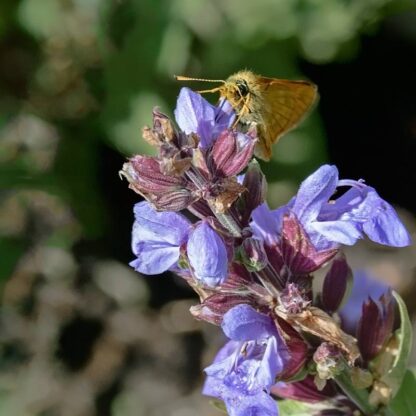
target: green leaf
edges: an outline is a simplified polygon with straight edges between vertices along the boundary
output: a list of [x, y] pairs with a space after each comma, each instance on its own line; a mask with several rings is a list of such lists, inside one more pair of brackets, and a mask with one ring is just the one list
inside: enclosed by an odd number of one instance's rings
[[407, 370], [404, 376], [403, 381], [399, 390], [393, 401], [392, 401], [390, 405], [390, 409], [393, 410], [394, 414], [400, 416], [416, 416], [416, 378], [414, 373], [408, 370]]
[[0, 251], [2, 254], [2, 260], [0, 264], [0, 285], [10, 276], [17, 263], [19, 258], [21, 257], [25, 250], [27, 245], [24, 241], [14, 238], [5, 238], [3, 237], [0, 241]]
[[278, 401], [279, 413], [280, 416], [311, 416], [311, 406], [305, 403], [293, 400], [281, 400], [283, 401]]
[[386, 375], [383, 376], [382, 381], [386, 383], [392, 390], [392, 397], [394, 397], [400, 388], [406, 373], [408, 361], [412, 345], [412, 327], [405, 303], [398, 293], [393, 291], [393, 295], [395, 298], [398, 305], [400, 316], [400, 327], [395, 334], [399, 342], [397, 355], [391, 368]]

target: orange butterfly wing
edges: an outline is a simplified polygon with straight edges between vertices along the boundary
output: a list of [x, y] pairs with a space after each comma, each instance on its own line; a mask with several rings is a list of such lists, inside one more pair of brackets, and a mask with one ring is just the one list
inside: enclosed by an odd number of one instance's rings
[[259, 141], [255, 154], [265, 160], [270, 160], [272, 154], [271, 147], [281, 136], [297, 126], [304, 118], [317, 100], [318, 95], [316, 85], [306, 81], [297, 81], [283, 80], [263, 77], [259, 77], [258, 82], [258, 86], [261, 91], [262, 99], [262, 109], [261, 111], [262, 121], [259, 125]]

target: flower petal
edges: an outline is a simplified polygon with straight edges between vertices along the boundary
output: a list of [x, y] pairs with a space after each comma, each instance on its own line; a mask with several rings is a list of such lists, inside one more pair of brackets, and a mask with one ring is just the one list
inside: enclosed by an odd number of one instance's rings
[[182, 88], [177, 101], [177, 106], [174, 112], [176, 120], [180, 128], [186, 133], [197, 133], [200, 139], [200, 146], [203, 148], [209, 147], [218, 134], [228, 127], [231, 121], [234, 117], [234, 113], [228, 112], [230, 107], [224, 104], [224, 109], [220, 107], [216, 107], [212, 105], [199, 94], [194, 92], [188, 88]]
[[389, 213], [384, 213], [379, 215], [375, 218], [363, 225], [363, 230], [372, 241], [382, 244], [394, 247], [403, 247], [411, 245], [412, 241], [407, 231], [397, 216], [396, 212], [392, 209]]
[[411, 239], [408, 233], [393, 207], [380, 197], [374, 189], [370, 187], [370, 191], [366, 199], [366, 203], [373, 208], [373, 215], [363, 225], [363, 230], [372, 241], [382, 244], [395, 247], [403, 247], [411, 244]]
[[176, 121], [181, 129], [187, 134], [196, 133], [200, 136], [201, 142], [209, 140], [207, 128], [206, 124], [209, 124], [209, 121], [215, 119], [215, 107], [206, 101], [201, 95], [194, 92], [188, 88], [182, 88], [177, 101], [177, 106], [174, 112]]
[[263, 203], [253, 210], [252, 215], [252, 221], [249, 225], [253, 231], [254, 235], [263, 240], [267, 245], [272, 246], [278, 243], [282, 227], [283, 218], [284, 214], [288, 212], [287, 206], [282, 207], [273, 211], [269, 209], [267, 203]]
[[224, 126], [224, 128], [229, 127], [231, 127], [234, 121], [236, 114], [235, 116], [235, 111], [233, 107], [227, 99], [221, 98], [219, 101], [218, 105], [216, 108], [216, 123], [219, 125]]
[[[224, 379], [232, 370], [234, 366], [241, 347], [241, 343], [234, 341], [229, 341], [221, 349], [217, 354], [212, 364], [204, 369], [204, 371], [208, 376], [208, 378]], [[206, 387], [204, 386], [203, 393], [209, 395], [215, 395], [206, 392], [206, 388], [208, 391], [212, 385], [210, 382]]]
[[328, 165], [324, 165], [303, 181], [300, 187], [293, 206], [293, 211], [303, 223], [314, 220], [317, 218], [322, 207], [329, 199], [335, 191], [338, 181], [338, 169], [334, 166]]
[[[330, 242], [348, 245], [352, 245], [356, 243], [356, 241], [362, 237], [361, 229], [361, 225], [354, 222], [338, 220], [340, 221], [332, 221], [314, 222], [309, 225], [309, 228], [324, 236]], [[316, 236], [312, 236], [312, 240], [316, 248], [320, 250], [328, 247], [328, 243]]]
[[[368, 187], [357, 181], [347, 180], [348, 184], [355, 184], [356, 187], [351, 188], [337, 199], [328, 203], [323, 206], [318, 218], [319, 221], [333, 221], [342, 219], [343, 220], [353, 220], [360, 223], [364, 222], [370, 213], [364, 204], [365, 196], [365, 189]], [[345, 180], [340, 182], [346, 182]]]
[[261, 385], [270, 388], [274, 384], [276, 376], [279, 373], [283, 370], [290, 357], [289, 356], [286, 347], [280, 337], [271, 336], [268, 340], [266, 348], [260, 365], [257, 373], [256, 378]]
[[227, 276], [228, 264], [227, 250], [221, 237], [209, 226], [207, 222], [202, 222], [193, 231], [188, 241], [187, 250], [189, 261], [194, 270], [196, 277], [209, 286], [216, 286], [224, 282]]
[[134, 252], [136, 246], [139, 242], [146, 241], [158, 242], [159, 244], [165, 243], [169, 245], [179, 246], [186, 241], [190, 230], [191, 223], [182, 215], [172, 212], [157, 212], [148, 202], [144, 201], [134, 205], [135, 219], [132, 236], [132, 247]]
[[219, 380], [208, 376], [203, 389], [203, 394], [221, 399], [225, 403], [229, 416], [278, 416], [278, 409], [276, 401], [268, 394], [263, 391], [253, 395], [241, 393], [241, 392], [225, 385]]
[[[357, 230], [364, 231], [371, 240], [381, 244], [397, 247], [403, 247], [411, 244], [411, 239], [409, 235], [393, 207], [379, 196], [375, 189], [362, 183], [355, 181], [346, 181], [354, 186], [332, 204], [326, 204], [322, 210], [318, 218], [320, 221], [337, 220], [342, 220], [351, 224], [355, 223]], [[334, 240], [345, 244], [354, 244], [355, 240], [351, 243]]]
[[265, 339], [266, 338], [277, 333], [273, 325], [272, 319], [266, 315], [259, 313], [253, 308], [246, 304], [236, 306], [229, 310], [224, 316], [222, 324], [222, 329], [227, 337], [233, 340], [245, 341]]
[[255, 395], [236, 395], [233, 397], [227, 397], [225, 402], [229, 416], [278, 416], [278, 409], [276, 401], [271, 396], [264, 392], [261, 392]]
[[159, 274], [169, 269], [178, 261], [180, 254], [180, 247], [187, 239], [190, 229], [190, 222], [185, 218], [179, 214], [171, 212], [156, 212], [148, 202], [144, 201], [135, 205], [134, 209], [135, 221], [133, 225], [132, 238], [132, 251], [138, 258], [129, 264], [140, 272], [146, 274]]
[[162, 245], [163, 246], [145, 242], [141, 242], [135, 245], [134, 253], [138, 258], [129, 263], [135, 270], [142, 273], [151, 275], [155, 274], [159, 274], [171, 268], [178, 260], [180, 255], [180, 251], [179, 247]]

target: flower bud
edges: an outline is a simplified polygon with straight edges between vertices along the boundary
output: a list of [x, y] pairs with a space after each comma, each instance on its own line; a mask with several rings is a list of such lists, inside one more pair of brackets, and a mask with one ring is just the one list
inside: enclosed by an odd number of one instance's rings
[[186, 179], [173, 175], [167, 175], [161, 172], [161, 165], [158, 159], [152, 157], [138, 156], [132, 158], [129, 162], [124, 164], [121, 173], [129, 181], [131, 189], [143, 196], [159, 210], [181, 211], [194, 202], [197, 198], [187, 187]]
[[392, 333], [394, 320], [394, 299], [390, 291], [380, 297], [378, 301], [374, 301], [370, 296], [362, 306], [362, 315], [357, 328], [357, 335], [358, 343], [362, 357], [366, 361], [373, 359], [380, 351]]
[[215, 172], [216, 175], [224, 177], [234, 176], [241, 172], [245, 168], [252, 157], [254, 149], [255, 141], [249, 136], [230, 130], [224, 130], [214, 143], [210, 157], [211, 170]]
[[362, 389], [370, 387], [373, 384], [374, 378], [371, 372], [362, 368], [358, 367], [354, 367], [350, 370], [351, 380], [351, 381], [354, 387], [358, 389]]
[[150, 202], [160, 211], [173, 211], [177, 212], [182, 210], [186, 208], [195, 201], [195, 196], [191, 192], [184, 188], [175, 190], [163, 194], [151, 194], [145, 195], [146, 199]]
[[238, 252], [240, 260], [245, 266], [249, 271], [254, 272], [262, 270], [268, 264], [268, 260], [267, 255], [264, 249], [263, 243], [260, 239], [253, 237], [249, 237], [244, 240]]
[[185, 186], [184, 180], [180, 177], [172, 175], [166, 175], [161, 172], [160, 163], [156, 158], [137, 155], [124, 164], [121, 172], [128, 180], [132, 189], [139, 193], [162, 193], [171, 191]]
[[341, 306], [343, 302], [349, 295], [353, 277], [352, 272], [346, 261], [345, 256], [341, 256], [335, 259], [334, 259], [328, 272], [325, 277], [322, 292], [322, 303], [325, 310], [330, 313], [337, 311]]

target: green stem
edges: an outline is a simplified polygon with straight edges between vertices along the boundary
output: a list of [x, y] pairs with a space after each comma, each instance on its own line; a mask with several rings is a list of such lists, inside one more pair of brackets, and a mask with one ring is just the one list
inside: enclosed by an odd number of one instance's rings
[[338, 385], [350, 400], [367, 416], [373, 416], [378, 413], [376, 413], [376, 408], [370, 405], [369, 400], [369, 395], [366, 389], [362, 389], [358, 390], [353, 385], [348, 370], [346, 370], [334, 378]]
[[232, 216], [227, 213], [223, 213], [215, 212], [215, 209], [210, 205], [211, 209], [218, 220], [231, 234], [233, 237], [237, 237], [237, 238], [241, 237], [241, 230], [239, 226], [232, 217]]

